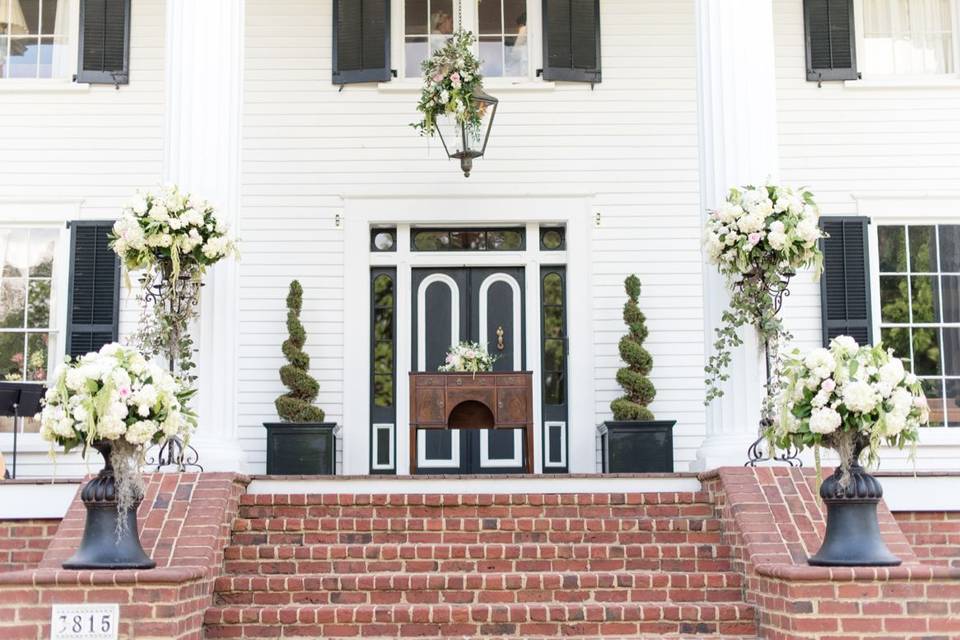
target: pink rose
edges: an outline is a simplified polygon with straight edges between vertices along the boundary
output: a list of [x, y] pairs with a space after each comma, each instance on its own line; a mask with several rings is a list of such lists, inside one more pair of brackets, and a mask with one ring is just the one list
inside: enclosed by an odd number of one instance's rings
[[461, 78], [460, 73], [456, 72], [451, 75], [451, 82], [454, 88], [459, 88], [461, 84]]
[[441, 83], [444, 77], [442, 74], [439, 73], [433, 76], [433, 81], [436, 83]]
[[832, 392], [836, 387], [835, 381], [831, 378], [827, 378], [822, 382], [821, 387], [824, 391], [828, 392]]
[[761, 241], [762, 237], [759, 232], [755, 232], [748, 235], [748, 241], [751, 246], [755, 246]]

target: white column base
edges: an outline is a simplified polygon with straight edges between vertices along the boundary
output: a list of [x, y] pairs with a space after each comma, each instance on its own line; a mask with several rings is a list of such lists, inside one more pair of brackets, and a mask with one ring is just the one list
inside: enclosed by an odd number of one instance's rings
[[235, 440], [225, 440], [216, 438], [202, 437], [198, 435], [191, 439], [189, 444], [199, 453], [197, 463], [203, 468], [204, 472], [228, 472], [247, 473], [247, 454], [240, 446], [239, 442]]
[[696, 460], [690, 462], [690, 470], [697, 472], [707, 471], [726, 466], [743, 466], [748, 458], [748, 449], [757, 436], [753, 435], [749, 440], [744, 441], [745, 430], [731, 435], [718, 434], [707, 437], [697, 452]]

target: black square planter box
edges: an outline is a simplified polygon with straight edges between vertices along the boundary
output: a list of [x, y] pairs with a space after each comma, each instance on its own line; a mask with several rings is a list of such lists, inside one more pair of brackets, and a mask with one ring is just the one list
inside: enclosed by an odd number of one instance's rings
[[264, 423], [267, 433], [267, 475], [335, 475], [335, 423]]
[[663, 472], [672, 473], [674, 470], [672, 429], [677, 421], [608, 421], [599, 427], [602, 442], [603, 462], [603, 473], [640, 473]]

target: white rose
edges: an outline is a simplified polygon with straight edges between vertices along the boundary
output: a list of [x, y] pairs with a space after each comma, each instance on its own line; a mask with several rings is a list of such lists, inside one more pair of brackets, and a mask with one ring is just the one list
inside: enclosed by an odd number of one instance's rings
[[145, 198], [139, 195], [137, 195], [130, 204], [130, 208], [135, 214], [142, 215], [147, 212], [148, 204]]
[[126, 426], [122, 419], [112, 416], [106, 416], [99, 421], [96, 428], [98, 437], [100, 437], [111, 440], [116, 440], [123, 436], [126, 430]]
[[836, 369], [836, 362], [833, 356], [827, 349], [821, 348], [816, 348], [809, 352], [804, 360], [805, 366], [810, 369], [813, 374], [821, 379], [829, 378]]
[[842, 421], [839, 413], [833, 409], [827, 408], [819, 408], [812, 411], [809, 423], [809, 427], [812, 432], [822, 434], [829, 434], [835, 432], [840, 426]]
[[449, 102], [450, 98], [449, 92], [447, 90], [443, 90], [440, 95], [440, 100], [441, 104], [446, 104]]
[[75, 391], [81, 390], [85, 385], [87, 379], [82, 370], [77, 368], [72, 368], [67, 371], [65, 383], [68, 389]]
[[719, 220], [726, 224], [729, 224], [741, 217], [744, 213], [743, 208], [729, 202], [725, 202], [718, 211], [718, 216]]
[[811, 403], [814, 407], [823, 407], [830, 400], [831, 394], [830, 392], [822, 389], [812, 398]]
[[821, 236], [820, 230], [816, 220], [812, 218], [802, 218], [797, 227], [796, 232], [808, 247], [813, 246]]
[[849, 336], [842, 335], [832, 339], [830, 346], [831, 351], [842, 354], [851, 355], [859, 349], [859, 346], [855, 339]]
[[751, 233], [756, 232], [764, 228], [765, 216], [758, 214], [751, 213], [740, 218], [737, 223], [737, 226], [742, 233]]
[[879, 372], [879, 377], [882, 382], [893, 387], [897, 385], [904, 379], [906, 372], [902, 362], [899, 358], [892, 358], [889, 362], [880, 367]]
[[893, 437], [899, 434], [906, 426], [907, 414], [897, 411], [886, 414], [884, 419], [885, 427], [885, 435], [888, 437]]
[[786, 246], [788, 238], [785, 232], [784, 224], [780, 221], [775, 221], [770, 225], [767, 239], [773, 249], [780, 251]]
[[844, 386], [842, 390], [841, 396], [845, 405], [849, 410], [860, 413], [869, 413], [875, 409], [881, 398], [874, 388], [869, 383], [862, 381], [854, 381]]

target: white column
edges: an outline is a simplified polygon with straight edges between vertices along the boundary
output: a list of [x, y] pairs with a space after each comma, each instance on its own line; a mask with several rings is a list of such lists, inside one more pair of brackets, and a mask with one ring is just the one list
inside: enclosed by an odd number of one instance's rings
[[[772, 0], [695, 0], [698, 37], [698, 89], [700, 141], [701, 202], [704, 213], [719, 206], [732, 186], [763, 183], [778, 172], [775, 55], [773, 32]], [[748, 446], [757, 436], [765, 373], [762, 351], [754, 329], [743, 328], [744, 345], [735, 352], [729, 371], [730, 379], [722, 386], [726, 394], [707, 407], [707, 435], [692, 466], [702, 470], [728, 465], [742, 465], [746, 459]], [[704, 262], [704, 312], [706, 354], [713, 353], [714, 333], [730, 299], [724, 283], [713, 266]]]
[[[166, 0], [166, 137], [163, 179], [210, 201], [235, 234], [239, 232], [240, 134], [243, 64], [244, 0]], [[245, 455], [238, 440], [237, 403], [239, 308], [239, 275], [237, 262], [228, 258], [208, 272], [201, 295], [199, 326], [194, 331], [200, 390], [195, 401], [200, 423], [192, 442], [206, 471], [246, 471]]]

